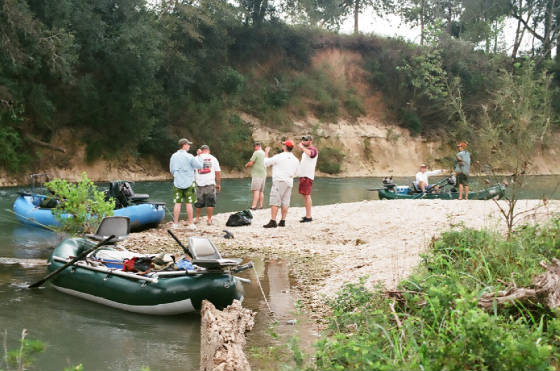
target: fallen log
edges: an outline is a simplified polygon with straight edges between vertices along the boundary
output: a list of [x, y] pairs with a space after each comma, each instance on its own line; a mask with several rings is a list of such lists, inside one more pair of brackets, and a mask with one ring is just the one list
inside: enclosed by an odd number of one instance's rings
[[201, 310], [201, 355], [200, 370], [207, 371], [213, 370], [218, 371], [248, 371], [251, 369], [243, 349], [246, 342], [245, 333], [251, 330], [254, 325], [254, 317], [256, 313], [248, 309], [242, 307], [240, 302], [236, 300], [222, 311], [217, 310], [213, 304], [208, 301], [203, 300]]
[[532, 282], [532, 288], [520, 288], [514, 287], [493, 293], [487, 293], [483, 294], [479, 301], [478, 305], [485, 309], [489, 309], [493, 307], [494, 303], [500, 305], [510, 301], [517, 300], [533, 299], [538, 301], [550, 308], [554, 309], [560, 306], [560, 260], [553, 258], [549, 265], [544, 262], [539, 263], [547, 270], [545, 272], [535, 277]]

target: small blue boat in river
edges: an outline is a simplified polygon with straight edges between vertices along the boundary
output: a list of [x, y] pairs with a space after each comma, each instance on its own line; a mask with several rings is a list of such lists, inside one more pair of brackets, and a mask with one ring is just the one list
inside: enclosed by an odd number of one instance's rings
[[[156, 226], [163, 221], [165, 214], [165, 203], [148, 201], [149, 195], [145, 194], [135, 194], [128, 182], [120, 181], [110, 183], [106, 196], [115, 200], [116, 207], [113, 212], [115, 216], [125, 216], [130, 218], [130, 231], [136, 231]], [[51, 227], [57, 227], [61, 225], [52, 212], [52, 208], [44, 207], [47, 196], [42, 194], [27, 192], [21, 192], [13, 204], [13, 210], [16, 216], [22, 223], [46, 228]]]

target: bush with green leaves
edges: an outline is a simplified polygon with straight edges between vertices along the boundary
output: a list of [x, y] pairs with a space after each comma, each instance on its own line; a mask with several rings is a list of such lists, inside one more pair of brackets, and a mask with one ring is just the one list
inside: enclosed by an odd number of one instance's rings
[[79, 233], [86, 233], [94, 231], [103, 217], [113, 215], [113, 210], [115, 206], [114, 200], [105, 200], [105, 193], [97, 189], [94, 183], [87, 177], [86, 173], [82, 173], [81, 180], [76, 183], [71, 183], [63, 179], [56, 179], [44, 184], [52, 193], [52, 197], [56, 199], [58, 203], [57, 207], [53, 211], [56, 218], [60, 223], [63, 230], [74, 234]]
[[331, 147], [325, 147], [321, 149], [319, 158], [317, 163], [317, 167], [319, 171], [330, 174], [337, 174], [341, 172], [341, 168], [342, 162], [345, 158], [345, 154], [339, 149]]
[[538, 262], [560, 256], [560, 219], [555, 219], [545, 226], [525, 226], [516, 230], [512, 238], [506, 239], [492, 232], [467, 229], [444, 233], [440, 239], [434, 242], [431, 251], [423, 256], [423, 262], [414, 275], [404, 280], [393, 294], [378, 288], [370, 292], [361, 284], [347, 284], [330, 303], [333, 313], [327, 335], [317, 345], [315, 369], [350, 370], [377, 369], [383, 370], [404, 369], [416, 370], [473, 369], [504, 370], [546, 370], [557, 369], [560, 351], [560, 320], [555, 313], [537, 301], [517, 301], [485, 311], [477, 304], [481, 295], [514, 286], [529, 286], [532, 278], [544, 271]]

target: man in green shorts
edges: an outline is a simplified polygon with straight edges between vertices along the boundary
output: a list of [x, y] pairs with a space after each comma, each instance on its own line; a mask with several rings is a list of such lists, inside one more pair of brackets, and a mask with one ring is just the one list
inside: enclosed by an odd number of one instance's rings
[[254, 152], [249, 162], [245, 164], [245, 167], [251, 167], [251, 175], [252, 179], [251, 184], [251, 190], [253, 194], [253, 198], [251, 208], [251, 210], [256, 210], [258, 205], [259, 210], [263, 208], [264, 195], [264, 191], [266, 179], [266, 170], [264, 164], [265, 153], [262, 149], [262, 145], [258, 142], [254, 144]]
[[188, 152], [189, 148], [192, 143], [187, 139], [183, 138], [178, 141], [179, 149], [171, 156], [170, 163], [170, 171], [174, 178], [174, 188], [173, 197], [174, 201], [173, 218], [173, 227], [176, 228], [179, 226], [179, 217], [182, 203], [186, 203], [187, 221], [187, 228], [194, 230], [197, 228], [193, 222], [193, 209], [192, 205], [196, 200], [194, 180], [194, 170], [202, 168], [202, 164], [200, 160]]

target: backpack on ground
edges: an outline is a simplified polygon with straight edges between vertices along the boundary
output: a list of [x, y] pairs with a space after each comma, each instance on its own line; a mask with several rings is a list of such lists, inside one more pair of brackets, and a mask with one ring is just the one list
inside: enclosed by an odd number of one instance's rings
[[250, 225], [252, 221], [252, 213], [248, 210], [244, 210], [231, 214], [226, 222], [226, 226], [231, 226], [229, 227], [237, 226], [241, 226]]

